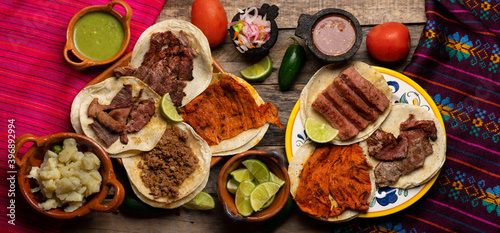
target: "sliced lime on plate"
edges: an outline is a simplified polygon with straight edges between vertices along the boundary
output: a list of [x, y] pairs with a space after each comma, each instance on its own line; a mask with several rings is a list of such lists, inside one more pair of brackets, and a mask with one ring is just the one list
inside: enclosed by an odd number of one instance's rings
[[230, 174], [234, 180], [240, 183], [244, 181], [250, 181], [254, 179], [254, 177], [247, 168], [241, 168], [236, 170], [235, 170], [230, 173]]
[[268, 167], [262, 162], [256, 159], [248, 159], [242, 162], [242, 163], [250, 172], [257, 180], [259, 184], [270, 180], [270, 173]]
[[326, 124], [314, 118], [307, 118], [304, 126], [307, 136], [313, 141], [319, 143], [324, 143], [328, 142], [332, 140], [337, 136], [338, 132], [338, 130], [333, 128], [328, 124]]
[[282, 180], [274, 174], [275, 173], [270, 172], [270, 181], [277, 183], [279, 186], [280, 184], [280, 187], [284, 185], [285, 183], [286, 182]]
[[280, 187], [277, 183], [272, 182], [268, 181], [257, 185], [253, 190], [250, 195], [250, 203], [251, 207], [254, 211], [258, 211], [279, 191]]
[[176, 108], [173, 103], [170, 97], [169, 93], [166, 94], [162, 96], [160, 103], [160, 109], [163, 116], [168, 119], [175, 122], [182, 122], [183, 120], [182, 116], [178, 113]]
[[256, 187], [254, 183], [250, 181], [244, 181], [240, 183], [236, 192], [235, 199], [235, 203], [238, 213], [239, 213], [243, 216], [250, 216], [254, 211], [250, 203], [250, 196], [255, 187]]
[[240, 72], [244, 79], [245, 78], [247, 81], [252, 82], [261, 82], [265, 80], [272, 72], [272, 61], [270, 57], [266, 56], [261, 60], [245, 69]]
[[239, 185], [239, 181], [238, 183], [234, 178], [230, 178], [232, 179], [229, 179], [226, 185], [227, 190], [231, 193], [234, 194], [236, 194], [237, 189]]

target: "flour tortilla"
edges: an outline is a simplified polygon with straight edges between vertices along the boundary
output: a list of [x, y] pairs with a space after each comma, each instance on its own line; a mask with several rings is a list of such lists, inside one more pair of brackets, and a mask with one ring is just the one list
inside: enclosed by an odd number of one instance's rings
[[[167, 121], [161, 115], [159, 105], [161, 97], [155, 93], [152, 89], [140, 80], [134, 77], [128, 76], [119, 78], [111, 77], [97, 84], [85, 87], [75, 98], [72, 106], [71, 119], [72, 123], [79, 121], [82, 132], [87, 136], [93, 139], [102, 145], [105, 150], [109, 153], [110, 157], [124, 157], [133, 155], [136, 153], [126, 153], [119, 155], [120, 153], [130, 151], [148, 151], [154, 148], [167, 126]], [[94, 98], [98, 98], [100, 104], [105, 105], [110, 104], [115, 95], [120, 91], [125, 84], [131, 84], [133, 97], [137, 95], [142, 88], [143, 92], [141, 98], [142, 99], [154, 98], [155, 102], [155, 113], [151, 118], [147, 125], [137, 132], [127, 134], [129, 140], [127, 144], [123, 144], [119, 139], [108, 147], [97, 137], [94, 131], [89, 125], [97, 120], [88, 116], [88, 107]], [[77, 129], [74, 130], [78, 133]], [[75, 127], [76, 123], [73, 126]]]
[[[266, 123], [260, 127], [249, 129], [231, 138], [220, 141], [220, 144], [209, 146], [214, 156], [225, 156], [237, 154], [246, 151], [251, 148], [258, 144], [263, 137], [267, 131], [269, 127], [269, 123]], [[223, 78], [229, 76], [234, 79], [247, 88], [259, 106], [265, 103], [253, 86], [241, 78], [231, 74], [227, 73], [213, 73], [212, 84]]]
[[146, 203], [152, 206], [160, 208], [175, 208], [190, 200], [204, 188], [207, 182], [209, 176], [211, 156], [210, 150], [207, 143], [197, 134], [192, 127], [185, 123], [181, 122], [172, 125], [171, 127], [176, 127], [188, 134], [187, 143], [192, 150], [194, 154], [199, 160], [197, 169], [183, 182], [179, 188], [179, 195], [174, 198], [165, 197], [155, 198], [150, 194], [150, 189], [146, 187], [141, 178], [141, 174], [142, 170], [138, 168], [138, 164], [142, 159], [142, 155], [133, 156], [133, 157], [122, 158], [122, 161], [133, 188], [138, 197]]
[[[340, 64], [330, 64], [323, 67], [316, 72], [303, 89], [299, 99], [300, 105], [299, 113], [303, 124], [305, 124], [306, 119], [309, 117], [314, 118], [326, 124], [330, 124], [328, 120], [319, 112], [312, 108], [312, 104], [317, 97], [326, 87], [330, 85], [333, 81], [342, 71], [352, 65], [358, 73], [373, 84], [378, 89], [390, 100], [392, 95], [391, 90], [382, 74], [367, 64], [359, 61], [351, 61], [351, 62]], [[370, 123], [366, 128], [362, 130], [353, 138], [346, 140], [340, 140], [338, 136], [330, 142], [337, 145], [349, 145], [363, 140], [369, 137], [383, 122], [391, 110], [391, 104], [386, 109], [375, 121]]]
[[207, 39], [200, 29], [189, 22], [182, 20], [170, 19], [162, 21], [151, 26], [142, 33], [133, 49], [130, 63], [129, 65], [135, 68], [139, 68], [144, 58], [144, 56], [150, 48], [150, 39], [152, 34], [159, 32], [171, 31], [177, 36], [181, 30], [186, 34], [192, 45], [199, 55], [193, 59], [193, 80], [189, 81], [183, 81], [187, 84], [183, 91], [186, 95], [182, 100], [182, 106], [184, 106], [201, 93], [203, 92], [210, 83], [213, 70], [211, 50]]
[[[391, 112], [384, 122], [380, 127], [383, 131], [391, 133], [397, 138], [399, 134], [399, 130], [400, 124], [408, 119], [410, 114], [414, 114], [416, 120], [433, 120], [437, 130], [437, 140], [435, 141], [430, 140], [434, 153], [426, 157], [423, 167], [419, 168], [404, 176], [400, 177], [398, 181], [389, 187], [405, 189], [411, 188], [425, 184], [435, 176], [440, 170], [446, 159], [446, 136], [445, 131], [439, 120], [437, 118], [432, 112], [422, 107], [410, 104], [398, 103], [400, 104], [394, 104]], [[375, 168], [380, 161], [368, 155], [366, 141], [362, 141], [360, 145], [368, 159], [368, 162]]]
[[[289, 164], [288, 171], [289, 176], [290, 180], [290, 192], [293, 198], [295, 198], [300, 181], [300, 176], [302, 172], [303, 168], [305, 164], [309, 158], [314, 152], [318, 144], [313, 142], [309, 141], [298, 148], [294, 154]], [[349, 209], [345, 209], [340, 215], [333, 217], [327, 218], [323, 218], [312, 216], [311, 217], [324, 221], [331, 222], [342, 222], [350, 220], [359, 216], [362, 212]], [[368, 172], [370, 173], [371, 187], [371, 192], [367, 202], [371, 203], [374, 197], [376, 190], [375, 179], [373, 169]]]

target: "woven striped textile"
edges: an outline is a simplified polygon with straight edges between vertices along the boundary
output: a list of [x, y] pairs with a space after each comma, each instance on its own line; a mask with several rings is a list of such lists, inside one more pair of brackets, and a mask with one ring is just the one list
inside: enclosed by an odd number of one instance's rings
[[500, 0], [477, 1], [434, 0], [426, 2], [427, 21], [417, 48], [410, 64], [406, 67], [404, 74], [416, 81], [428, 92], [440, 109], [445, 124], [447, 135], [447, 160], [433, 188], [415, 208], [415, 212], [407, 212], [412, 221], [422, 223], [423, 228], [417, 228], [419, 232], [455, 231], [460, 232], [500, 232], [500, 52]]
[[[44, 216], [32, 209], [26, 202], [16, 186], [12, 186], [10, 177], [16, 173], [8, 173], [16, 170], [15, 166], [10, 166], [8, 149], [12, 147], [12, 142], [8, 139], [14, 139], [23, 134], [30, 133], [36, 136], [41, 136], [61, 132], [73, 132], [69, 118], [71, 105], [74, 97], [86, 84], [103, 71], [106, 67], [93, 68], [83, 71], [78, 71], [68, 66], [63, 59], [63, 49], [65, 44], [67, 26], [73, 15], [83, 8], [92, 5], [104, 5], [111, 1], [101, 0], [13, 0], [9, 1], [1, 0], [0, 6], [0, 164], [0, 232], [58, 232], [62, 222]], [[125, 0], [133, 10], [133, 16], [131, 22], [131, 40], [126, 53], [130, 52], [142, 32], [155, 22], [164, 4], [165, 0]], [[123, 14], [123, 8], [117, 5], [113, 8]], [[26, 152], [27, 145], [20, 150], [20, 156]]]

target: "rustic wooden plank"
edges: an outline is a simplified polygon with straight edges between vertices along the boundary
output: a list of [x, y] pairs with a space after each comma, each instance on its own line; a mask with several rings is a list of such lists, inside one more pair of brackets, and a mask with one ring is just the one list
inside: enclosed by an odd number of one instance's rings
[[[374, 25], [390, 21], [395, 21], [403, 23], [424, 23], [426, 20], [424, 12], [425, 10], [424, 1], [418, 0], [405, 0], [401, 1], [391, 0], [358, 0], [353, 2], [352, 0], [328, 0], [312, 1], [306, 0], [286, 1], [282, 0], [270, 1], [265, 1], [221, 0], [226, 12], [228, 21], [232, 19], [239, 9], [244, 9], [253, 6], [259, 7], [264, 3], [274, 4], [279, 7], [279, 15], [276, 20], [279, 28], [295, 28], [300, 14], [314, 14], [321, 9], [330, 8], [336, 8], [343, 9], [352, 13], [359, 20], [362, 25]], [[164, 6], [163, 10], [158, 18], [158, 21], [173, 18], [190, 21], [191, 7], [194, 0], [189, 0], [185, 1], [167, 1]]]

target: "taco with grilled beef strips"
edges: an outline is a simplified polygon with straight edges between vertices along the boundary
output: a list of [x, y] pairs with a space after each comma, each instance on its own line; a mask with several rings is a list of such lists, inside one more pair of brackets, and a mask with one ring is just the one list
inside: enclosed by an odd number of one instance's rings
[[265, 103], [254, 88], [247, 82], [240, 78], [227, 73], [214, 73], [212, 82], [208, 88], [202, 93], [185, 106], [180, 109], [181, 115], [186, 123], [190, 124], [200, 136], [206, 140], [210, 147], [213, 154], [218, 156], [229, 155], [233, 155], [247, 150], [254, 146], [261, 140], [271, 123], [283, 129], [285, 127], [279, 122], [278, 109], [274, 105], [269, 102]]
[[93, 139], [102, 145], [105, 150], [113, 157], [131, 156], [141, 151], [148, 151], [154, 148], [167, 126], [166, 120], [161, 116], [159, 108], [160, 96], [153, 91], [150, 87], [140, 80], [134, 77], [127, 76], [119, 78], [111, 77], [99, 83], [85, 87], [75, 98], [72, 104], [71, 112], [70, 116], [73, 127], [77, 133], [83, 134]]
[[299, 113], [302, 121], [304, 124], [307, 118], [313, 118], [330, 125], [339, 131], [338, 135], [330, 142], [337, 145], [347, 145], [361, 141], [368, 137], [380, 126], [391, 110], [391, 90], [388, 85], [382, 74], [367, 64], [359, 61], [353, 61], [345, 64], [330, 64], [323, 67], [316, 72], [304, 88], [299, 99], [300, 103], [300, 108]]
[[204, 91], [210, 83], [213, 70], [211, 52], [207, 39], [199, 29], [189, 22], [182, 20], [170, 19], [154, 24], [144, 31], [141, 35], [133, 49], [130, 64], [127, 66], [115, 68], [114, 72], [115, 76], [119, 77], [124, 76], [133, 76], [142, 80], [161, 96], [169, 92], [173, 104], [178, 107], [183, 106]]
[[199, 193], [205, 186], [208, 180], [210, 167], [211, 155], [209, 146], [188, 124], [181, 122], [173, 124], [166, 129], [160, 140], [155, 148], [151, 150], [132, 157], [122, 158], [123, 163], [135, 194], [144, 202], [154, 207], [170, 209], [178, 207], [186, 203]]
[[436, 116], [426, 108], [410, 104], [405, 104], [402, 103], [393, 105], [391, 112], [376, 132], [360, 144], [367, 156], [369, 162], [374, 168], [377, 187], [390, 187], [406, 189], [425, 184], [430, 180], [439, 172], [445, 161], [446, 157], [446, 136], [444, 128]]

